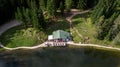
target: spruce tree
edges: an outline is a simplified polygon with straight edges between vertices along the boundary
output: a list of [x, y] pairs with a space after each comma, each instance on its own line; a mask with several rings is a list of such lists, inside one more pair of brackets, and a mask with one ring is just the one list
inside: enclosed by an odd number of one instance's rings
[[99, 25], [101, 31], [99, 31], [98, 35], [98, 39], [99, 39], [103, 40], [104, 38], [108, 40], [109, 38], [109, 32], [111, 28], [111, 26], [115, 25], [114, 24], [114, 21], [119, 14], [118, 13], [114, 13], [109, 19], [107, 19], [104, 21], [103, 22], [101, 25]]
[[72, 0], [65, 0], [65, 6], [67, 11], [69, 12], [72, 7]]
[[23, 20], [22, 20], [25, 27], [26, 29], [27, 27], [27, 22], [29, 22], [25, 20], [27, 20], [27, 16], [29, 15], [26, 14], [26, 10], [23, 6], [22, 11], [22, 16]]
[[112, 42], [112, 44], [116, 45], [120, 45], [120, 32], [119, 32]]
[[87, 7], [87, 0], [79, 0], [78, 3], [77, 8], [82, 9], [86, 9]]
[[16, 15], [16, 19], [23, 22], [23, 23], [25, 27], [26, 28], [32, 25], [33, 27], [34, 28], [39, 30], [47, 28], [46, 27], [46, 23], [44, 19], [43, 12], [42, 13], [40, 2], [39, 2], [32, 0], [31, 1], [29, 0], [26, 1], [27, 4], [25, 4], [29, 6], [26, 7], [25, 5], [21, 6], [19, 7], [21, 8], [18, 7], [17, 11], [15, 15]]
[[16, 19], [20, 21], [22, 21], [23, 20], [21, 11], [19, 7], [18, 7], [16, 12], [15, 15]]
[[62, 16], [64, 13], [64, 8], [65, 10], [64, 3], [65, 2], [60, 2], [60, 7], [59, 7], [61, 11]]
[[31, 17], [33, 25], [33, 28], [38, 29], [40, 28], [40, 26], [38, 22], [37, 9], [35, 1], [31, 1]]
[[43, 28], [41, 29], [46, 29], [46, 24], [43, 14], [43, 12], [40, 6], [40, 2], [39, 4], [38, 15], [38, 19], [39, 25]]
[[[114, 21], [117, 17], [119, 15], [119, 11], [117, 9], [116, 11], [117, 4], [117, 0], [100, 0], [99, 2], [93, 11], [92, 16], [92, 20], [94, 24], [95, 22], [97, 29], [98, 27], [97, 34], [97, 38], [103, 40], [104, 39], [108, 39], [106, 40], [110, 39], [110, 34], [111, 36], [110, 31], [111, 30], [113, 25], [114, 25]], [[102, 18], [102, 22], [100, 18], [103, 16], [105, 18]]]
[[112, 41], [117, 35], [120, 31], [120, 14], [115, 20], [113, 23], [114, 24], [111, 28], [108, 35], [109, 40]]
[[39, 0], [40, 7], [44, 12], [46, 9], [46, 7], [45, 0]]
[[56, 14], [56, 9], [57, 11], [56, 4], [56, 0], [47, 0], [47, 11], [49, 18], [50, 16], [54, 17]]
[[27, 7], [26, 10], [24, 7], [23, 11], [24, 21], [24, 23], [26, 23], [28, 27], [31, 23], [30, 16], [30, 11]]
[[91, 17], [92, 17], [92, 19], [93, 23], [97, 23], [100, 17], [104, 15], [106, 17], [104, 18], [109, 18], [114, 12], [117, 4], [117, 0], [99, 0], [99, 2], [94, 9]]

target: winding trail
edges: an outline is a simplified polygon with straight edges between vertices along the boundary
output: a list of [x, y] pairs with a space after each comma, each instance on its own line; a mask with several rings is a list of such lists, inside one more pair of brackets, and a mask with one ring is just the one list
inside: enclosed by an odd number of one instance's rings
[[76, 9], [72, 9], [69, 16], [66, 17], [66, 20], [69, 22], [70, 26], [70, 31], [72, 31], [72, 29], [77, 33], [79, 37], [83, 39], [84, 37], [79, 33], [77, 28], [73, 27], [72, 18], [77, 15], [82, 14], [84, 14], [90, 12], [91, 9], [86, 10], [81, 12], [80, 11]]
[[0, 46], [1, 47], [7, 50], [12, 50], [25, 49], [30, 49], [28, 50], [36, 49], [42, 47], [43, 48], [44, 47], [48, 47], [45, 45], [46, 43], [45, 41], [44, 43], [36, 46], [30, 47], [23, 47], [25, 46], [21, 47], [11, 48], [3, 46], [1, 43]]
[[77, 15], [82, 14], [84, 14], [90, 12], [91, 9], [86, 10], [81, 12], [79, 10], [75, 9], [74, 9], [72, 10], [71, 10], [70, 14], [69, 12], [70, 15], [66, 17], [66, 20], [70, 22], [72, 22], [72, 18]]

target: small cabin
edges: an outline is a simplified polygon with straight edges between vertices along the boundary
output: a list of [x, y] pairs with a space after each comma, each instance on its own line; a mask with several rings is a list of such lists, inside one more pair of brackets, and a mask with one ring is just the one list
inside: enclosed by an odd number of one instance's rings
[[48, 41], [46, 45], [51, 46], [66, 46], [67, 45], [66, 42], [71, 41], [72, 41], [72, 38], [70, 33], [62, 30], [56, 30], [58, 31], [54, 31], [51, 36], [50, 34], [48, 37]]

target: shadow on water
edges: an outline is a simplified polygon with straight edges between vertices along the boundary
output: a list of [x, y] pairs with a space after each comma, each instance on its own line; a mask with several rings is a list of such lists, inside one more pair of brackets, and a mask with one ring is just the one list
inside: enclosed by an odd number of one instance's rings
[[5, 61], [2, 59], [0, 59], [0, 67], [5, 67]]
[[1, 53], [0, 56], [0, 67], [119, 67], [120, 65], [120, 55], [118, 53], [120, 52], [111, 51], [107, 51], [94, 49], [88, 48], [46, 48], [42, 50], [29, 51], [31, 52], [27, 51], [20, 51], [5, 53]]

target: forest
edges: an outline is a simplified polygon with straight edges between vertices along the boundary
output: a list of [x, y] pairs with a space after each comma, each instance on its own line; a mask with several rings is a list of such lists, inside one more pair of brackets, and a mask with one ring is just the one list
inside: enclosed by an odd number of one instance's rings
[[[39, 36], [40, 38], [37, 39], [41, 40], [42, 38], [42, 42], [46, 40], [47, 35], [49, 34], [48, 29], [50, 32], [49, 28], [53, 29], [51, 28], [52, 23], [57, 25], [58, 19], [62, 19], [62, 22], [66, 22], [65, 19], [65, 14], [66, 12], [69, 13], [71, 12], [71, 9], [77, 9], [81, 11], [88, 10], [90, 9], [91, 10], [87, 15], [90, 20], [91, 20], [91, 24], [95, 27], [96, 30], [90, 32], [95, 32], [95, 34], [92, 34], [94, 38], [100, 41], [104, 42], [104, 44], [118, 45], [119, 47], [120, 43], [120, 0], [0, 0], [0, 25], [4, 24], [9, 21], [14, 20], [16, 20], [22, 23], [21, 27], [26, 30], [29, 28], [31, 28], [35, 30], [38, 30], [36, 31], [41, 33], [36, 33], [34, 39]], [[10, 40], [5, 41], [1, 39], [5, 39], [5, 35], [4, 33], [2, 38], [1, 36], [0, 39], [3, 43], [6, 42], [10, 42]], [[100, 43], [99, 43], [91, 41], [92, 42], [88, 42], [91, 43], [102, 44]], [[79, 20], [82, 21], [81, 18], [78, 17]], [[22, 32], [21, 35], [24, 33], [26, 32]], [[35, 43], [33, 43], [31, 44], [36, 44], [36, 40]], [[76, 34], [73, 37], [78, 35]], [[53, 28], [55, 28], [54, 26]], [[12, 32], [11, 34], [13, 34]], [[27, 38], [29, 38], [28, 36]], [[77, 40], [79, 40], [78, 38]], [[29, 44], [28, 42], [27, 44]], [[86, 27], [87, 29], [87, 26]], [[79, 28], [78, 29], [79, 31]], [[20, 34], [20, 31], [19, 32]], [[34, 31], [33, 32], [34, 34]], [[87, 36], [87, 33], [86, 34]]]

